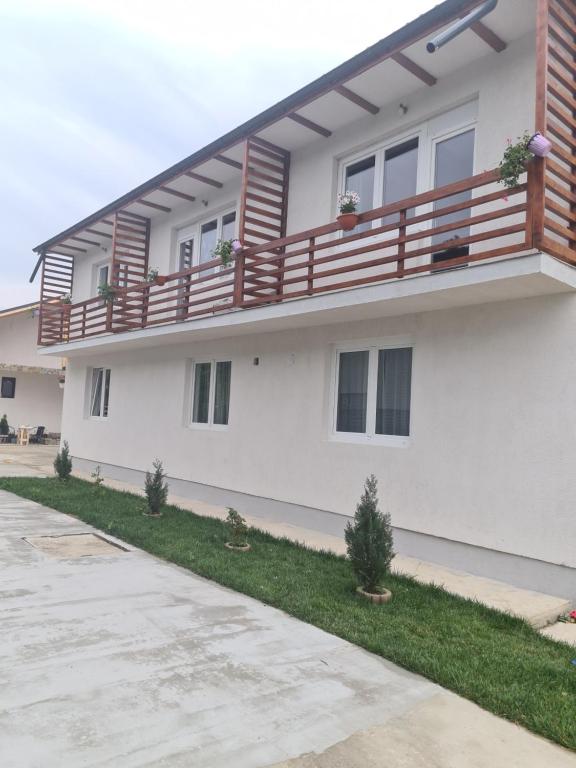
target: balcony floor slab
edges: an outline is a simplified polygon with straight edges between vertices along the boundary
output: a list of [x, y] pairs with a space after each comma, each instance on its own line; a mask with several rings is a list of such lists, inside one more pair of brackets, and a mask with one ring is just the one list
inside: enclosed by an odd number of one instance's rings
[[92, 354], [95, 350], [111, 352], [255, 334], [426, 312], [576, 291], [576, 269], [539, 251], [514, 258], [448, 270], [346, 290], [338, 291], [256, 307], [223, 312], [217, 315], [120, 333], [105, 335], [39, 349], [40, 354], [71, 357]]

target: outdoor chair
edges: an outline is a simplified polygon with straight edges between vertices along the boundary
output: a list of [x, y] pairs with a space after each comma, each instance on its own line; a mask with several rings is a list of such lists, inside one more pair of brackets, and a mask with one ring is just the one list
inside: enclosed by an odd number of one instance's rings
[[42, 444], [44, 441], [45, 426], [38, 426], [34, 431], [30, 433], [29, 439], [29, 443]]

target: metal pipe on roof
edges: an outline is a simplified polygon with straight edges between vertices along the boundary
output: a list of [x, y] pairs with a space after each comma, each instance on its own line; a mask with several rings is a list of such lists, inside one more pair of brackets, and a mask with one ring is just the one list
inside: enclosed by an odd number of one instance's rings
[[487, 0], [482, 5], [472, 11], [467, 15], [433, 38], [427, 43], [426, 48], [429, 53], [433, 53], [456, 37], [495, 9], [499, 0]]

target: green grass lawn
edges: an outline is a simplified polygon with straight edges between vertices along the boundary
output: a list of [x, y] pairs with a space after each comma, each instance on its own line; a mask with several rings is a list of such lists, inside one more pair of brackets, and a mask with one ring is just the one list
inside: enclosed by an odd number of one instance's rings
[[55, 479], [0, 478], [1, 488], [74, 516], [133, 545], [275, 607], [420, 674], [493, 712], [576, 751], [576, 667], [571, 665], [576, 649], [544, 638], [523, 621], [460, 598], [435, 587], [422, 585], [407, 577], [390, 576], [385, 583], [393, 592], [393, 601], [385, 606], [375, 606], [356, 598], [350, 564], [341, 556], [317, 552], [255, 530], [250, 531], [251, 553], [233, 553], [222, 546], [227, 537], [223, 523], [170, 506], [160, 519], [145, 518], [143, 498], [105, 488], [97, 491], [93, 485], [77, 479], [62, 481]]

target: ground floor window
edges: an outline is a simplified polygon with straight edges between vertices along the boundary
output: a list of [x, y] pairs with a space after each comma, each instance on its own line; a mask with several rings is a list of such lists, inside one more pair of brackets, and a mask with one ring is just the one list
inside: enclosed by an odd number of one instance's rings
[[2, 398], [15, 398], [16, 378], [14, 377], [1, 377], [1, 387], [0, 394]]
[[192, 425], [223, 426], [228, 424], [229, 412], [231, 377], [231, 361], [212, 361], [195, 361], [192, 366], [191, 421]]
[[412, 347], [389, 347], [369, 346], [365, 348], [337, 350], [336, 366], [335, 432], [341, 434], [354, 434], [368, 437], [387, 436], [407, 437], [410, 433], [410, 417], [412, 354]]
[[111, 379], [111, 370], [108, 368], [93, 368], [91, 378], [90, 417], [108, 417], [109, 413], [110, 383]]

